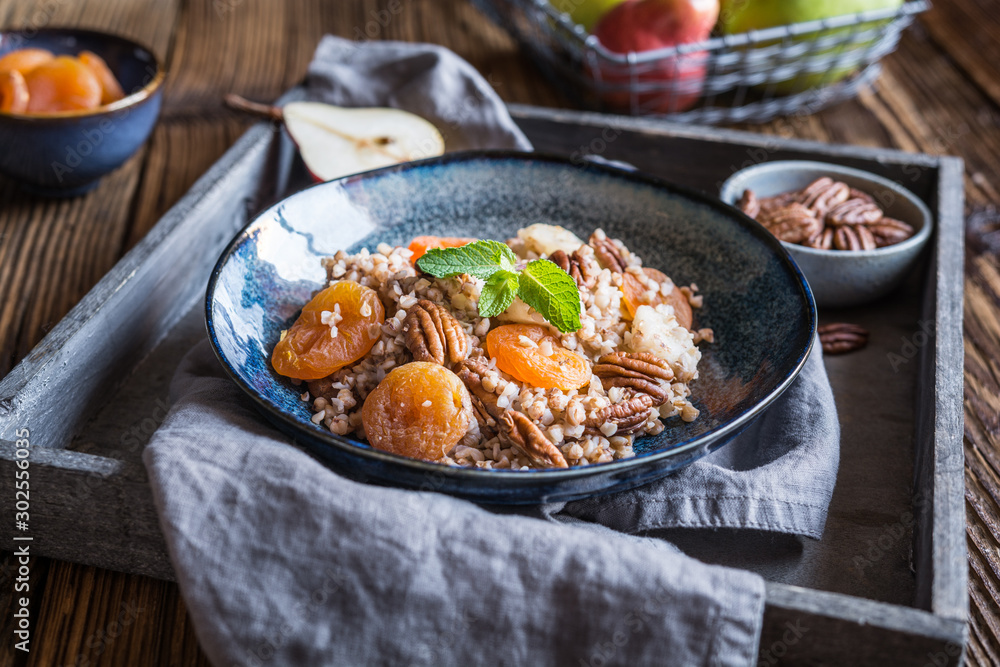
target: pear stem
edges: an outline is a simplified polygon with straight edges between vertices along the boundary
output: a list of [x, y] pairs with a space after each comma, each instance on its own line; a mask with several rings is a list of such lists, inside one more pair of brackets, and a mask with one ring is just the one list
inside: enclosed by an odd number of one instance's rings
[[[229, 93], [224, 96], [224, 101], [227, 106], [233, 109], [280, 123], [284, 123], [284, 114], [280, 107], [254, 102], [235, 94]], [[393, 144], [392, 137], [378, 137], [371, 139], [354, 137], [327, 125], [322, 124], [323, 129], [347, 141], [353, 142], [359, 148], [370, 148], [394, 160], [398, 161], [396, 156], [383, 147]]]
[[278, 122], [283, 122], [283, 113], [280, 107], [254, 102], [235, 94], [230, 93], [224, 96], [224, 101], [227, 106], [233, 109]]

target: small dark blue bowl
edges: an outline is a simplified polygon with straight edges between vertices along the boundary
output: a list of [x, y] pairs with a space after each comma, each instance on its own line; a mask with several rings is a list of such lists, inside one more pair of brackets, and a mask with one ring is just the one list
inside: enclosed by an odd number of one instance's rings
[[26, 114], [0, 113], [0, 172], [30, 191], [47, 196], [75, 196], [95, 187], [100, 178], [122, 165], [147, 139], [157, 119], [161, 105], [164, 71], [154, 55], [149, 49], [122, 37], [88, 30], [53, 28], [49, 29], [0, 32], [0, 55], [27, 47], [47, 49], [57, 55], [76, 55], [86, 49], [103, 58], [127, 95], [122, 100], [95, 109], [44, 114]]
[[[356, 477], [448, 493], [486, 503], [532, 503], [567, 500], [633, 487], [663, 476], [724, 445], [748, 425], [796, 378], [813, 344], [817, 313], [806, 281], [781, 244], [761, 226], [718, 200], [654, 179], [595, 164], [579, 164], [533, 153], [456, 153], [318, 184], [269, 208], [237, 235], [218, 261], [208, 286], [206, 307], [209, 338], [224, 367], [270, 421], [330, 465]], [[691, 424], [671, 418], [662, 434], [637, 439], [635, 458], [570, 469], [520, 471], [456, 468], [410, 459], [374, 449], [366, 443], [335, 435], [310, 421], [311, 407], [298, 397], [302, 390], [274, 372], [269, 357], [281, 333], [326, 279], [319, 260], [340, 250], [374, 249], [381, 242], [406, 246], [414, 236], [425, 234], [507, 239], [519, 228], [537, 222], [562, 225], [585, 239], [598, 226], [640, 254], [646, 265], [663, 270], [679, 284], [698, 283], [705, 305], [696, 312], [696, 326], [714, 328], [716, 343], [704, 345], [699, 378], [690, 385], [701, 416]]]

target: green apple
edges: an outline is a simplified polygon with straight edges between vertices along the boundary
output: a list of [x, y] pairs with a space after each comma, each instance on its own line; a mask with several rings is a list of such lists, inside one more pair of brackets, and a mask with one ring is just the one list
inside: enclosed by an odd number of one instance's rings
[[[724, 34], [732, 34], [809, 21], [872, 10], [899, 8], [905, 0], [722, 0], [719, 23], [720, 31]], [[834, 83], [852, 72], [854, 68], [841, 68], [833, 72], [813, 74], [777, 84], [776, 89], [780, 94], [798, 92], [825, 83]], [[851, 50], [866, 48], [871, 44], [851, 45]], [[846, 28], [836, 31], [818, 33], [825, 36], [850, 29]], [[813, 39], [819, 34], [802, 38]]]
[[551, 0], [551, 3], [557, 10], [568, 14], [575, 23], [582, 25], [589, 33], [600, 19], [612, 9], [625, 0]]
[[734, 34], [752, 30], [822, 19], [847, 14], [879, 9], [897, 8], [901, 6], [904, 0], [722, 0], [719, 25], [723, 34]]

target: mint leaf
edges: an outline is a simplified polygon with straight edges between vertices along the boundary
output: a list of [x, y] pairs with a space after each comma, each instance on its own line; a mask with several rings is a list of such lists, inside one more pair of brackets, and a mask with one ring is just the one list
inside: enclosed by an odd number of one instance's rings
[[507, 245], [493, 240], [479, 240], [457, 248], [431, 248], [417, 262], [417, 266], [425, 272], [439, 278], [445, 278], [465, 273], [485, 280], [498, 271], [511, 271], [518, 259]]
[[575, 332], [581, 328], [580, 317], [580, 298], [578, 289], [574, 279], [557, 265], [548, 260], [535, 260], [528, 263], [519, 276], [518, 295], [523, 301], [533, 308], [563, 333]]
[[519, 282], [518, 274], [508, 270], [499, 270], [492, 274], [481, 291], [478, 307], [479, 315], [483, 317], [493, 317], [505, 311], [512, 303], [517, 293]]
[[530, 261], [521, 273], [516, 272], [517, 257], [507, 245], [493, 240], [479, 240], [457, 248], [431, 248], [416, 263], [419, 269], [440, 279], [462, 274], [468, 274], [486, 281], [481, 291], [478, 308], [481, 317], [492, 317], [506, 310], [518, 295], [563, 333], [580, 330], [580, 296], [576, 283], [571, 276], [549, 260]]

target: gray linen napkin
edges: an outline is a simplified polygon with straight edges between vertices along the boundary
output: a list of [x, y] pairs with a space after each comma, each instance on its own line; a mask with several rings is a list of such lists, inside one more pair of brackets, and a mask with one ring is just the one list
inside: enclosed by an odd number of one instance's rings
[[446, 48], [437, 45], [382, 41], [356, 42], [326, 35], [320, 42], [308, 71], [307, 90], [311, 99], [351, 107], [378, 106], [396, 107], [418, 114], [433, 123], [443, 135], [448, 151], [480, 149], [505, 149], [532, 150], [531, 144], [511, 118], [496, 92], [471, 65]]
[[[838, 465], [839, 435], [831, 391], [819, 352], [815, 352], [798, 380], [756, 425], [727, 447], [665, 480], [631, 492], [531, 511], [493, 512], [447, 496], [360, 484], [326, 469], [267, 425], [231, 381], [226, 379], [205, 342], [190, 352], [172, 382], [172, 412], [143, 453], [172, 561], [202, 646], [215, 665], [354, 664], [614, 664], [755, 665], [763, 610], [763, 581], [756, 574], [698, 563], [662, 540], [628, 535], [660, 527], [738, 527], [820, 536]], [[530, 148], [495, 94], [469, 65], [442, 47], [396, 43], [352, 43], [328, 37], [321, 42], [309, 76], [310, 96], [346, 105], [398, 105], [426, 116], [443, 128], [450, 149], [469, 147]]]
[[755, 665], [765, 593], [762, 578], [747, 572], [702, 564], [655, 540], [506, 513], [500, 515], [445, 495], [361, 484], [335, 474], [293, 446], [260, 418], [249, 399], [225, 376], [205, 340], [186, 357], [171, 384], [172, 411], [144, 453], [172, 562], [201, 644], [214, 665], [556, 665], [656, 664], [668, 656], [671, 665]]

